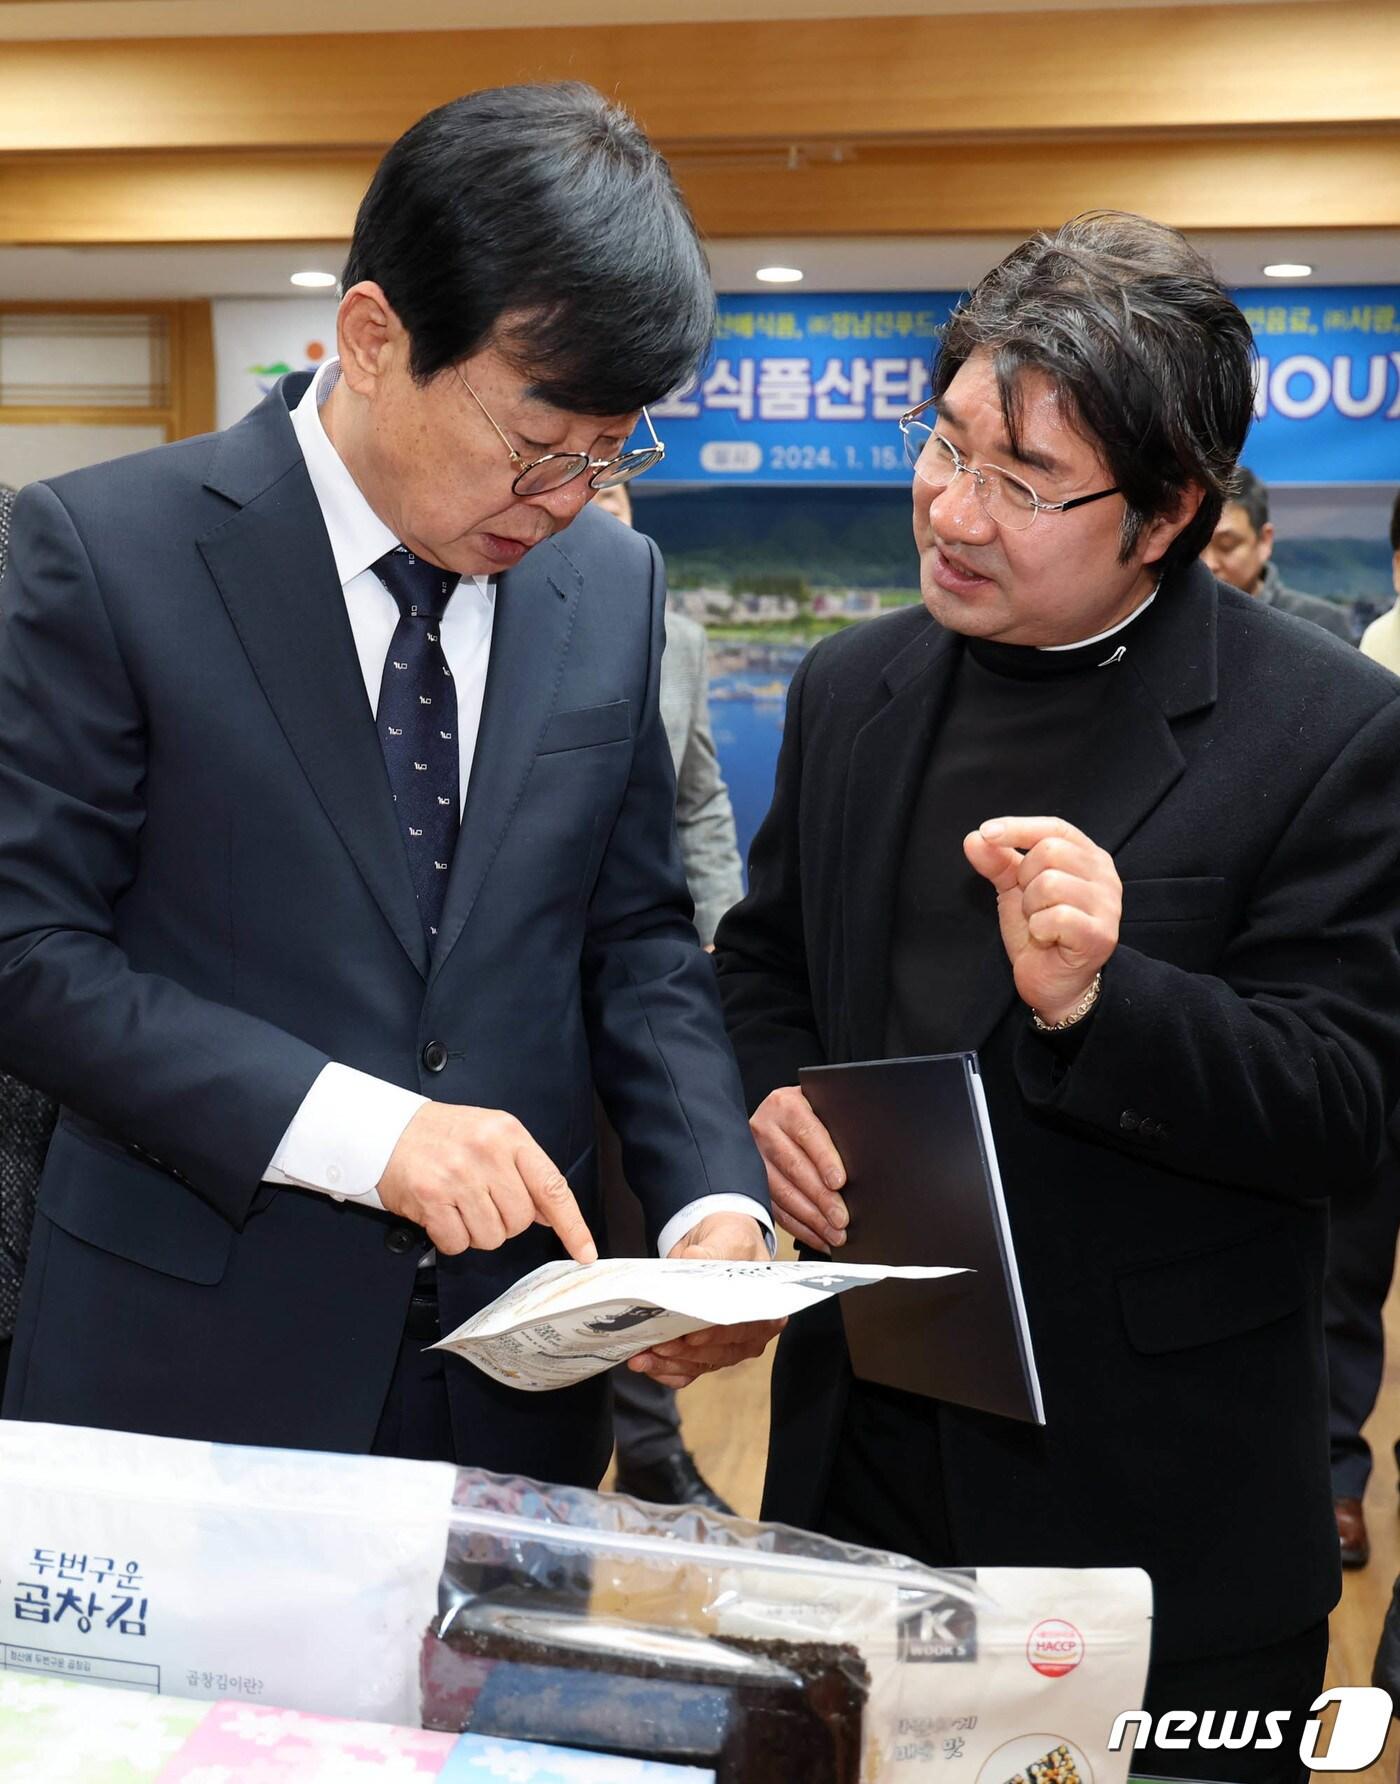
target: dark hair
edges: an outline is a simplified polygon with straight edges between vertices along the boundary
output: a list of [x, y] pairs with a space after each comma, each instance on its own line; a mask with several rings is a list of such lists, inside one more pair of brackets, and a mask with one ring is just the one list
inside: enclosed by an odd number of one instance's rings
[[1241, 465], [1234, 471], [1226, 501], [1243, 509], [1255, 534], [1260, 534], [1270, 518], [1269, 496], [1267, 486], [1247, 467]]
[[934, 394], [941, 397], [962, 365], [979, 350], [992, 356], [1010, 443], [1018, 446], [1021, 374], [1032, 369], [1046, 374], [1071, 406], [1079, 426], [1099, 449], [1126, 502], [1120, 556], [1128, 558], [1148, 521], [1171, 512], [1188, 483], [1203, 486], [1201, 507], [1163, 555], [1164, 570], [1196, 558], [1215, 529], [1252, 416], [1254, 352], [1251, 329], [1206, 262], [1176, 230], [1128, 212], [1082, 213], [1054, 233], [1033, 236], [984, 277], [945, 327], [934, 374]]
[[1398, 492], [1391, 510], [1390, 527], [1390, 544], [1393, 553], [1400, 552], [1400, 494]]
[[692, 218], [667, 166], [628, 113], [582, 82], [498, 87], [448, 102], [420, 119], [387, 151], [360, 206], [342, 280], [343, 290], [365, 279], [379, 284], [410, 335], [412, 375], [424, 382], [489, 343], [532, 380], [532, 393], [560, 408], [586, 414], [619, 415], [669, 394], [690, 379], [712, 341], [715, 308], [709, 270]]

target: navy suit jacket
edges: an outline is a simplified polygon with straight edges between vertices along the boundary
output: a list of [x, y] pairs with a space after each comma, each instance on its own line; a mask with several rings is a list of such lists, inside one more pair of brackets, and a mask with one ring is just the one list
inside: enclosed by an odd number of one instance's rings
[[[430, 959], [330, 545], [288, 416], [307, 380], [292, 377], [233, 429], [30, 487], [16, 505], [10, 570], [0, 595], [0, 1060], [65, 1105], [45, 1171], [5, 1414], [235, 1441], [364, 1451], [372, 1442], [426, 1236], [387, 1214], [259, 1179], [321, 1067], [334, 1059], [440, 1100], [511, 1110], [565, 1173], [596, 1230], [593, 1081], [615, 1123], [652, 1238], [692, 1198], [727, 1190], [767, 1199], [708, 959], [697, 947], [675, 839], [673, 773], [657, 706], [665, 585], [655, 546], [589, 512], [501, 579], [481, 728], [436, 951]], [[501, 1387], [453, 1358], [447, 1366], [459, 1457], [488, 1467], [593, 1483], [611, 1443], [602, 1379], [542, 1400]], [[439, 1293], [448, 1330], [563, 1247], [538, 1226], [498, 1249], [439, 1260]]]

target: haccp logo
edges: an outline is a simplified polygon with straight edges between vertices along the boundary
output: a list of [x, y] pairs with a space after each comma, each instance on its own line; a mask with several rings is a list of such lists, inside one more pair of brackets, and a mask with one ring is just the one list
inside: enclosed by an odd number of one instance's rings
[[1061, 1677], [1075, 1669], [1084, 1657], [1084, 1643], [1079, 1631], [1068, 1621], [1053, 1618], [1043, 1620], [1031, 1630], [1027, 1643], [1027, 1660], [1034, 1670], [1047, 1677]]

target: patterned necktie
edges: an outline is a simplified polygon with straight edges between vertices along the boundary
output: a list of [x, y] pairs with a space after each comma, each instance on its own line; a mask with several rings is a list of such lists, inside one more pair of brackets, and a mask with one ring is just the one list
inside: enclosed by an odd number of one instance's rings
[[392, 637], [382, 676], [376, 720], [421, 917], [430, 941], [436, 939], [459, 822], [459, 752], [456, 691], [440, 640], [441, 619], [460, 577], [418, 559], [401, 544], [371, 566], [396, 600], [400, 617]]

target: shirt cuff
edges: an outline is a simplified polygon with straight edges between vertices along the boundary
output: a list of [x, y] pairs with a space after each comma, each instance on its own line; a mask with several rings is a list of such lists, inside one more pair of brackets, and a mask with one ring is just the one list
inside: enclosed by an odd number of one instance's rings
[[666, 1223], [661, 1232], [658, 1243], [658, 1255], [664, 1258], [700, 1220], [711, 1214], [730, 1212], [746, 1215], [758, 1221], [763, 1229], [770, 1258], [776, 1255], [776, 1237], [771, 1216], [767, 1209], [751, 1197], [740, 1194], [717, 1194], [696, 1199], [684, 1207]]
[[354, 1198], [363, 1206], [383, 1208], [376, 1187], [407, 1124], [428, 1098], [339, 1063], [329, 1063], [319, 1073], [282, 1138], [264, 1175], [266, 1181], [289, 1184], [325, 1193], [338, 1200]]

